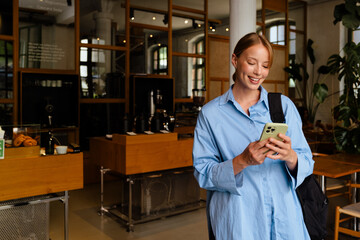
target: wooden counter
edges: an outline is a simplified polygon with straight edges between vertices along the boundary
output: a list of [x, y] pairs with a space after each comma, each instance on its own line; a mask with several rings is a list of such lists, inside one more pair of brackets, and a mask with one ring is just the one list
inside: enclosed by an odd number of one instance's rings
[[177, 133], [171, 133], [165, 134], [160, 133], [151, 135], [141, 134], [134, 136], [115, 134], [113, 134], [113, 140], [108, 140], [102, 137], [90, 138], [90, 156], [93, 162], [98, 168], [102, 166], [118, 172], [125, 175], [128, 175], [158, 171], [192, 166], [192, 151], [193, 139], [178, 140]]
[[74, 154], [54, 155], [17, 158], [0, 159], [0, 201], [4, 201], [21, 198], [46, 194], [71, 190], [83, 188], [83, 153], [78, 153]]

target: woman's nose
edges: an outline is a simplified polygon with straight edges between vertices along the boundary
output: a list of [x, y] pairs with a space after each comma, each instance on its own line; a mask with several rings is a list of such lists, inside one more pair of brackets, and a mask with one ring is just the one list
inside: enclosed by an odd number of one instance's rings
[[254, 74], [259, 75], [261, 74], [261, 67], [258, 65], [256, 65], [254, 69]]

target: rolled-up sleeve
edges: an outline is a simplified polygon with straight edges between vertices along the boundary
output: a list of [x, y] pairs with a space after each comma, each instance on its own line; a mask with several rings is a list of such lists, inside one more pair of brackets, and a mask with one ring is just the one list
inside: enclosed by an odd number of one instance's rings
[[194, 175], [199, 183], [199, 187], [209, 190], [228, 192], [239, 195], [238, 188], [242, 186], [242, 172], [235, 177], [233, 168], [232, 159], [226, 160], [223, 159], [219, 150], [208, 122], [202, 111], [200, 112], [195, 130], [194, 136], [193, 155]]

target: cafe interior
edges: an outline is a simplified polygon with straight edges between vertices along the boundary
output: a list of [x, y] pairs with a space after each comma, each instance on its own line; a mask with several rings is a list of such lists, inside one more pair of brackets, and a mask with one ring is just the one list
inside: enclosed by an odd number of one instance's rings
[[[208, 239], [206, 215], [206, 190], [200, 188], [193, 175], [192, 150], [194, 133], [197, 117], [203, 105], [226, 92], [232, 84], [233, 68], [230, 61], [232, 50], [239, 38], [249, 31], [266, 35], [274, 48], [274, 61], [268, 77], [262, 85], [269, 92], [279, 92], [289, 97], [296, 105], [302, 118], [304, 134], [314, 155], [314, 173], [328, 198], [327, 239], [359, 239], [360, 206], [356, 204], [358, 197], [357, 173], [360, 169], [359, 109], [347, 104], [351, 99], [358, 102], [359, 76], [350, 85], [345, 71], [319, 71], [321, 66], [328, 66], [329, 56], [345, 57], [354, 52], [344, 50], [345, 45], [360, 42], [359, 24], [349, 27], [350, 17], [335, 21], [334, 12], [338, 5], [344, 6], [345, 0], [151, 0], [2, 0], [0, 15], [0, 240], [23, 239], [86, 239], [90, 240], [131, 239]], [[357, 12], [346, 5], [349, 14]], [[357, 118], [351, 118], [354, 109]]]

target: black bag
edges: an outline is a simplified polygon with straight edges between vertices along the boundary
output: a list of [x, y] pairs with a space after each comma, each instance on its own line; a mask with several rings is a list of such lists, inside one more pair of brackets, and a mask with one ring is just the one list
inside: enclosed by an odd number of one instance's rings
[[[303, 182], [296, 190], [297, 195], [301, 204], [305, 224], [312, 240], [320, 240], [324, 239], [327, 235], [326, 225], [328, 208], [328, 199], [321, 189], [319, 184], [314, 175], [309, 175], [311, 176], [306, 177]], [[283, 114], [281, 102], [281, 93], [269, 93], [268, 95], [269, 107], [272, 121], [275, 122], [281, 123], [285, 122], [284, 114]]]

